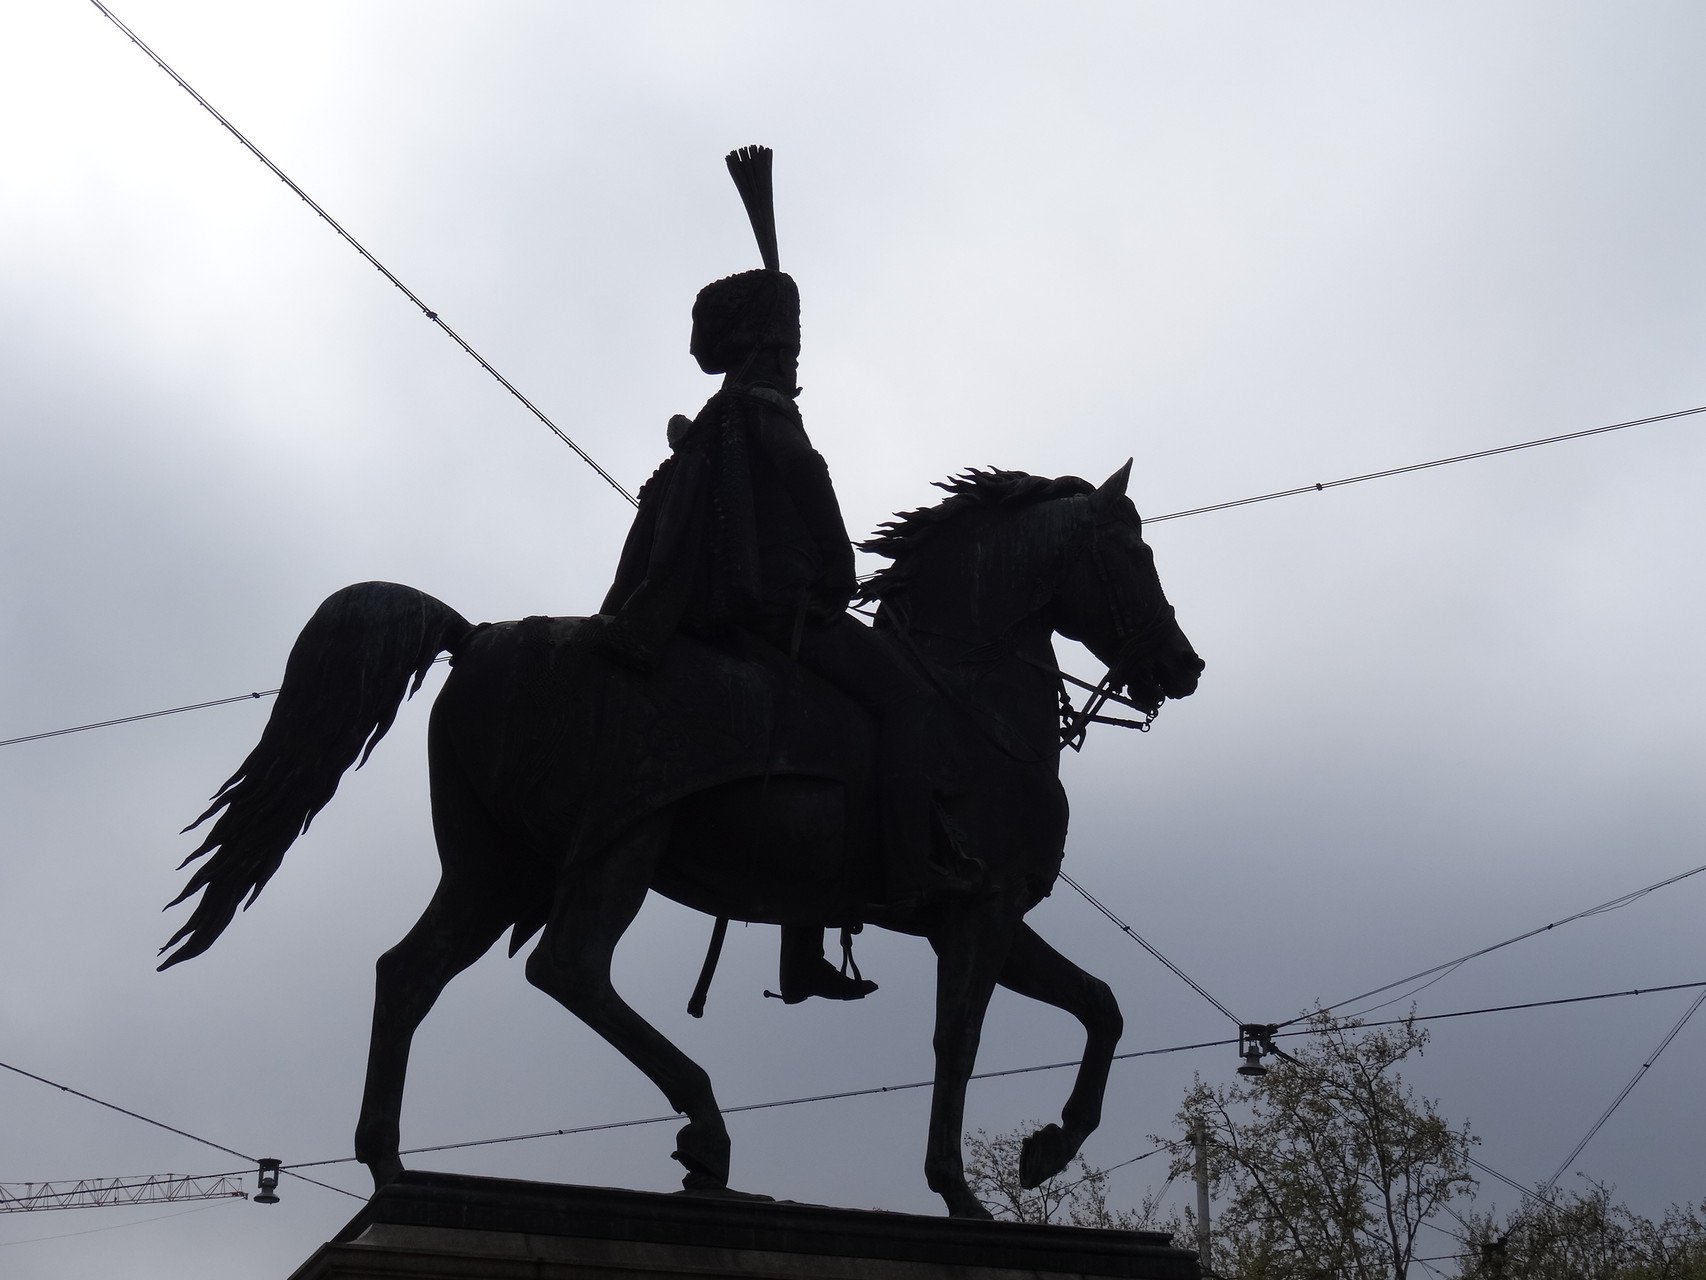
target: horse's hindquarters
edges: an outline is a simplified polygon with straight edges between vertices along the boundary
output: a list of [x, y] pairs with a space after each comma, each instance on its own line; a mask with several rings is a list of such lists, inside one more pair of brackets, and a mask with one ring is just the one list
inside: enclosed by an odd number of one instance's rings
[[683, 800], [675, 807], [672, 837], [652, 887], [674, 901], [712, 915], [765, 923], [826, 925], [857, 921], [872, 892], [870, 857], [861, 856], [860, 823], [851, 821], [842, 784], [818, 778], [785, 775], [750, 779], [718, 787]]

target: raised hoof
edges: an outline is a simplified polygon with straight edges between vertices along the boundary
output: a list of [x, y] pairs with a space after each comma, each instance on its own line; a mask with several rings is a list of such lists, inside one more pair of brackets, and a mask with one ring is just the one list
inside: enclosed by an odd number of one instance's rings
[[1028, 1136], [1022, 1145], [1019, 1167], [1021, 1188], [1031, 1190], [1065, 1170], [1075, 1153], [1068, 1145], [1063, 1132], [1058, 1125], [1051, 1123]]

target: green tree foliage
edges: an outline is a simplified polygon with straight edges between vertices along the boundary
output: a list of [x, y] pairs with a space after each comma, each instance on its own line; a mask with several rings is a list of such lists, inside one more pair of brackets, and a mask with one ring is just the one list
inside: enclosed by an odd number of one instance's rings
[[1469, 1216], [1464, 1277], [1468, 1280], [1706, 1280], [1706, 1202], [1696, 1209], [1673, 1205], [1659, 1220], [1649, 1219], [1612, 1200], [1609, 1188], [1592, 1183], [1585, 1192], [1553, 1197], [1551, 1206], [1528, 1200], [1502, 1221], [1490, 1213]]
[[[1209, 1271], [1239, 1280], [1405, 1280], [1413, 1269], [1421, 1227], [1475, 1187], [1466, 1158], [1473, 1139], [1466, 1126], [1455, 1130], [1399, 1077], [1395, 1067], [1427, 1044], [1427, 1032], [1410, 1021], [1374, 1030], [1321, 1013], [1310, 1019], [1311, 1037], [1297, 1039], [1294, 1060], [1278, 1062], [1267, 1075], [1220, 1086], [1197, 1082], [1178, 1113], [1186, 1133], [1200, 1123], [1208, 1133], [1209, 1173], [1215, 1210]], [[1194, 1239], [1194, 1213], [1181, 1214], [1182, 1243]], [[1188, 1173], [1192, 1156], [1182, 1151], [1173, 1164], [1175, 1176]]]

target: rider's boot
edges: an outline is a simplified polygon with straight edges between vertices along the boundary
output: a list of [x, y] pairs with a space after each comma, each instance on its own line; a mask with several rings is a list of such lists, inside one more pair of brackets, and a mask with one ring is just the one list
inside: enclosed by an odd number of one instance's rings
[[850, 976], [835, 968], [824, 957], [823, 932], [820, 928], [805, 926], [783, 926], [779, 977], [780, 997], [786, 1004], [796, 1004], [813, 997], [847, 1001], [861, 999], [879, 988], [876, 983], [862, 978], [856, 973]]

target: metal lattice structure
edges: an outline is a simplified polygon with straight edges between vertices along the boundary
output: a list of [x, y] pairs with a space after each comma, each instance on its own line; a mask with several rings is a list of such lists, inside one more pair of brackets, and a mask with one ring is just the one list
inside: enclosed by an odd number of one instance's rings
[[48, 1182], [0, 1183], [0, 1213], [248, 1197], [238, 1178], [230, 1175], [200, 1177], [171, 1174], [161, 1174], [140, 1178], [97, 1178]]

